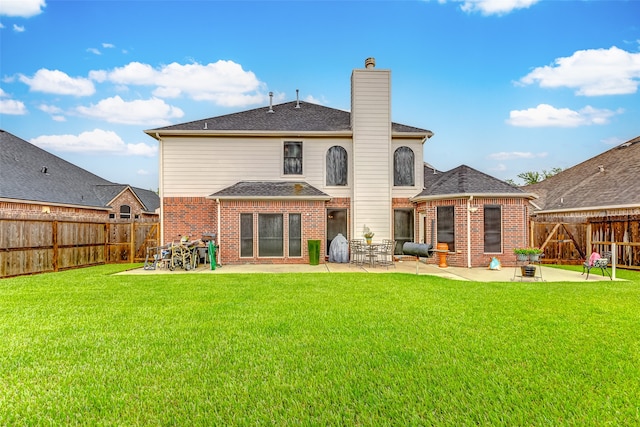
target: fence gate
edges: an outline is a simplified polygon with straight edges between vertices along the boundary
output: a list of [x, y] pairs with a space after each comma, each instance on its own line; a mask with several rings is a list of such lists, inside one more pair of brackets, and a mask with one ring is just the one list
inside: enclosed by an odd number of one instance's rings
[[586, 231], [587, 225], [582, 223], [550, 222], [532, 222], [532, 239], [533, 245], [542, 249], [545, 253], [544, 262], [548, 263], [567, 264], [580, 264], [584, 261], [586, 252]]

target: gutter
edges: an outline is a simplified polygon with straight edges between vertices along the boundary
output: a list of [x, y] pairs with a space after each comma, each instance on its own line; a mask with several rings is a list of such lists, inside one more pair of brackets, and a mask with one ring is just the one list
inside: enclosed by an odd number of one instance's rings
[[415, 196], [409, 200], [413, 202], [430, 201], [448, 199], [465, 199], [470, 197], [481, 198], [515, 198], [538, 199], [537, 195], [533, 193], [459, 193], [455, 194], [443, 194]]
[[640, 209], [640, 202], [635, 204], [619, 205], [613, 205], [597, 206], [578, 208], [569, 208], [571, 207], [556, 209], [552, 209], [535, 211], [534, 214], [545, 213], [543, 214], [550, 213], [575, 212], [590, 211], [598, 211], [616, 209]]
[[471, 208], [470, 205], [471, 200], [472, 202], [473, 196], [471, 196], [467, 199], [466, 204], [466, 212], [467, 234], [467, 267], [470, 268], [471, 266], [471, 243], [470, 238], [471, 240], [471, 235], [470, 218], [471, 220], [470, 211]]
[[[217, 250], [218, 260], [219, 260], [218, 264], [222, 265], [222, 258], [220, 241], [221, 239], [221, 216], [220, 218], [221, 212], [221, 206], [220, 199], [216, 199], [217, 209], [217, 232], [218, 246]], [[216, 262], [215, 259], [214, 262]]]

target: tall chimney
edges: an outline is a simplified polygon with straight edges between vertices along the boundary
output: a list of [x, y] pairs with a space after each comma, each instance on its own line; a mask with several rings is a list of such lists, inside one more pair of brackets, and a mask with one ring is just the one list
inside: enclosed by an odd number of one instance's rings
[[375, 58], [371, 57], [370, 57], [365, 60], [365, 68], [370, 69], [375, 67]]

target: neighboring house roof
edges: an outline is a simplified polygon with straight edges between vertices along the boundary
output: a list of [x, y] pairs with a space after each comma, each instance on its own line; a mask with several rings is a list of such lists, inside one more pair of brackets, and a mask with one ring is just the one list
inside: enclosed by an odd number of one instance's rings
[[[347, 133], [351, 132], [351, 114], [346, 111], [300, 101], [297, 109], [298, 102], [294, 101], [272, 106], [273, 112], [269, 112], [270, 107], [264, 107], [226, 115], [209, 118], [145, 131], [149, 135], [156, 137], [155, 133], [176, 132], [212, 132], [219, 131], [240, 132], [244, 131], [249, 132], [343, 132]], [[412, 133], [423, 134], [428, 137], [432, 135], [431, 131], [392, 122], [392, 133]]]
[[440, 199], [444, 198], [473, 196], [490, 197], [516, 197], [535, 198], [534, 195], [525, 192], [519, 188], [484, 173], [465, 165], [459, 166], [447, 172], [442, 172], [438, 171], [428, 164], [424, 164], [424, 188], [422, 192], [413, 198], [414, 201]]
[[312, 200], [330, 200], [330, 196], [305, 182], [277, 181], [242, 181], [210, 195], [209, 198], [218, 199], [231, 199], [235, 200], [242, 199], [289, 199]]
[[[124, 184], [115, 184], [70, 163], [4, 130], [0, 130], [0, 198], [104, 209], [108, 209], [112, 200], [129, 186]], [[130, 187], [141, 202], [147, 212], [154, 212], [159, 206], [159, 197], [151, 191]]]
[[538, 183], [522, 187], [527, 191], [535, 192], [541, 197], [534, 203], [543, 211], [566, 211], [585, 210], [620, 207], [640, 206], [640, 135], [579, 164], [564, 170]]

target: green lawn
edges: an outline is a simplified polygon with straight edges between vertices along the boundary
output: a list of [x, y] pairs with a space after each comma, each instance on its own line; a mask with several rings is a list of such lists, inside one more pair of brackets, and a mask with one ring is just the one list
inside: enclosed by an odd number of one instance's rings
[[627, 282], [538, 283], [534, 282], [484, 283], [452, 281], [435, 277], [397, 274], [167, 275], [133, 276], [111, 275], [130, 266], [111, 265], [59, 273], [0, 280], [0, 425], [405, 425], [640, 425], [640, 273], [618, 272]]

